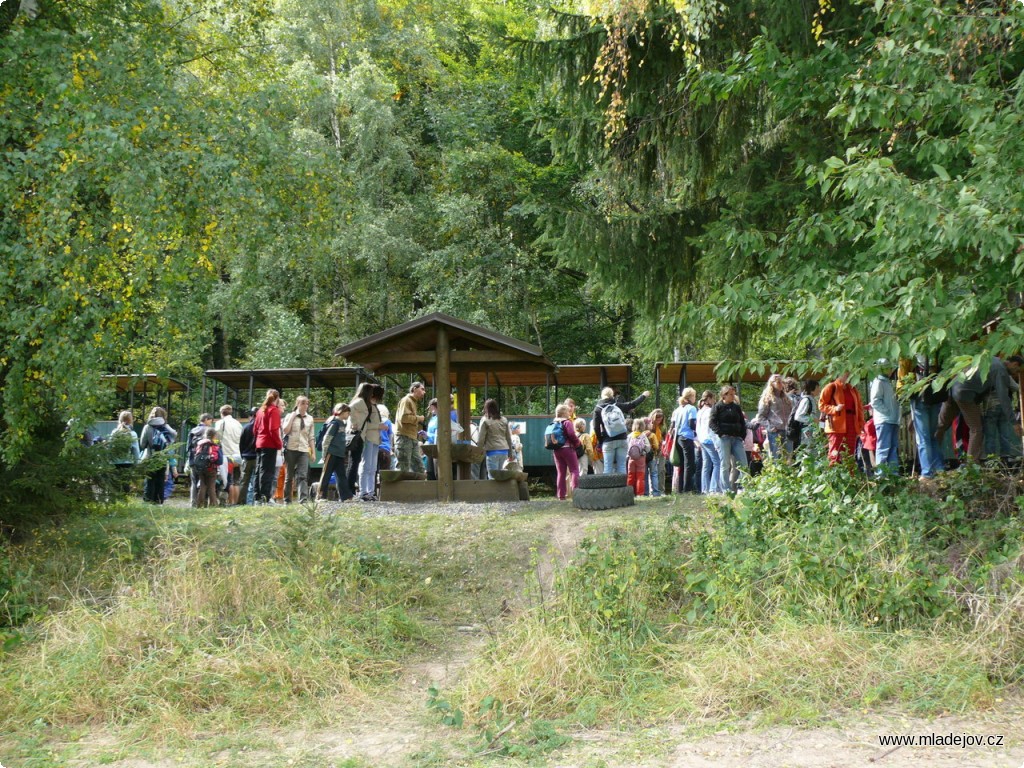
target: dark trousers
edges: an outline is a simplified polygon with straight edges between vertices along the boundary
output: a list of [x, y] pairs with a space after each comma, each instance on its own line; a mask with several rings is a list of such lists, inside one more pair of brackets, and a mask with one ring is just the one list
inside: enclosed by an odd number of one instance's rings
[[257, 449], [258, 458], [257, 477], [257, 487], [256, 500], [266, 502], [273, 498], [277, 476], [276, 460], [278, 451], [274, 448]]
[[237, 504], [242, 505], [247, 503], [248, 494], [254, 475], [258, 477], [258, 458], [242, 458], [242, 469], [239, 496]]
[[318, 495], [318, 499], [325, 499], [332, 473], [337, 474], [337, 485], [340, 501], [346, 501], [354, 496], [348, 484], [346, 458], [328, 454], [324, 462], [321, 474]]
[[695, 451], [695, 442], [691, 439], [678, 437], [678, 445], [683, 457], [683, 463], [682, 472], [678, 473], [678, 479], [675, 492], [682, 493], [686, 492], [697, 493], [697, 479], [698, 475]]
[[144, 488], [144, 501], [159, 504], [163, 504], [164, 498], [164, 488], [166, 480], [166, 475], [167, 469], [165, 464], [161, 469], [148, 474], [146, 480]]
[[350, 451], [348, 455], [348, 468], [347, 477], [343, 479], [339, 477], [339, 483], [343, 482], [347, 484], [345, 491], [349, 496], [354, 496], [359, 487], [359, 469], [361, 462], [361, 452], [358, 454], [354, 454]]

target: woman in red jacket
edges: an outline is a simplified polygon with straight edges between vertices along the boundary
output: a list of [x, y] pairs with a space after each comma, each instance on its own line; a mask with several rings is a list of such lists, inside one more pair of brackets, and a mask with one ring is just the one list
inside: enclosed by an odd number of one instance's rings
[[273, 495], [276, 476], [276, 466], [277, 452], [283, 448], [281, 433], [281, 413], [278, 403], [280, 395], [276, 390], [271, 389], [267, 391], [265, 399], [254, 418], [254, 429], [257, 454], [257, 486], [256, 503], [270, 503]]

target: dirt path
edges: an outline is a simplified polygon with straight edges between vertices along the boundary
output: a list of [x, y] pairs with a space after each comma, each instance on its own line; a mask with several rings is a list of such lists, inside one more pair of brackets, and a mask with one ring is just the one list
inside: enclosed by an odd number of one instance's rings
[[[963, 717], [909, 718], [901, 714], [844, 714], [828, 725], [805, 728], [733, 725], [717, 730], [714, 723], [699, 727], [678, 724], [573, 732], [570, 745], [530, 763], [549, 768], [741, 768], [873, 768], [914, 768], [920, 766], [973, 766], [977, 768], [1024, 768], [1024, 699], [1000, 703], [996, 710]], [[395, 685], [356, 717], [341, 717], [331, 726], [315, 730], [263, 731], [253, 734], [255, 743], [251, 750], [208, 756], [209, 764], [253, 768], [285, 766], [380, 766], [384, 768], [425, 768], [429, 766], [471, 766], [492, 765], [476, 755], [480, 745], [471, 729], [454, 730], [439, 724], [437, 716], [425, 708], [428, 687], [451, 690], [487, 641], [493, 628], [485, 623], [454, 627], [446, 645], [410, 662]], [[550, 516], [548, 545], [537, 552], [535, 576], [538, 588], [549, 594], [557, 573], [571, 560], [582, 540], [593, 531], [594, 517], [568, 511]], [[955, 746], [906, 746], [896, 749], [880, 745], [879, 735], [993, 736], [992, 744], [962, 748]], [[115, 768], [161, 768], [184, 763], [162, 757], [151, 762], [135, 757], [107, 763]], [[87, 747], [72, 766], [93, 766]], [[99, 748], [110, 736], [98, 732], [90, 740]]]

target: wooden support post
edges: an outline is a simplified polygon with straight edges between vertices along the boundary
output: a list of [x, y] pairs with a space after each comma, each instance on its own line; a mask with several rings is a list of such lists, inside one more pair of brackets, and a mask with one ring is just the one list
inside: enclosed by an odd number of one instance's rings
[[438, 477], [437, 490], [437, 499], [442, 502], [451, 502], [454, 497], [452, 475], [451, 424], [450, 418], [451, 408], [451, 392], [448, 328], [439, 323], [437, 331], [435, 374], [438, 425], [437, 434], [438, 460], [437, 473]]
[[[457, 373], [458, 405], [458, 412], [459, 422], [463, 429], [463, 440], [471, 440], [471, 405], [470, 376], [469, 371], [459, 369]], [[471, 480], [471, 464], [461, 461], [458, 465], [458, 480]]]

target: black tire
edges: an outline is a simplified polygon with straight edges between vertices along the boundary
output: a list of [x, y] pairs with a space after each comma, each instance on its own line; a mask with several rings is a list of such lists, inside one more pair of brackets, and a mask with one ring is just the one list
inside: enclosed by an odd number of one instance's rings
[[614, 488], [592, 489], [577, 488], [573, 495], [573, 506], [578, 509], [587, 510], [604, 510], [622, 507], [633, 506], [635, 502], [634, 488], [628, 486]]
[[578, 488], [585, 489], [599, 489], [616, 488], [626, 486], [626, 474], [613, 474], [589, 475], [580, 475]]

